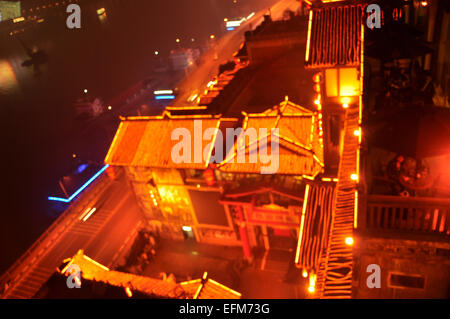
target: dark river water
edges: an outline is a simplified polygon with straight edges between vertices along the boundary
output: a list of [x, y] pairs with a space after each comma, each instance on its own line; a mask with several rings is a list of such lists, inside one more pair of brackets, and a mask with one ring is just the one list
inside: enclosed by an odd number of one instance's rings
[[[244, 16], [273, 4], [275, 0], [238, 0], [236, 5], [232, 0], [96, 0], [81, 4], [81, 29], [70, 30], [66, 26], [66, 14], [64, 8], [45, 17], [43, 22], [24, 27], [24, 31], [12, 36], [0, 28], [0, 105], [2, 144], [2, 179], [0, 221], [0, 273], [4, 270], [48, 227], [56, 216], [50, 214], [46, 198], [54, 189], [58, 180], [70, 167], [73, 153], [82, 148], [91, 150], [85, 157], [86, 160], [102, 161], [113, 135], [101, 131], [95, 139], [104, 141], [101, 145], [89, 146], [89, 137], [84, 138], [74, 146], [72, 137], [80, 130], [70, 103], [88, 87], [90, 94], [108, 99], [150, 74], [155, 63], [155, 51], [159, 52], [159, 57], [166, 57], [177, 45], [204, 44], [212, 33], [218, 36], [223, 33], [223, 18], [228, 17]], [[24, 47], [37, 48], [46, 51], [49, 61], [42, 66], [40, 75], [36, 76], [31, 68], [20, 66], [28, 58]], [[104, 6], [107, 16], [99, 17], [95, 11]], [[33, 6], [33, 0], [24, 0], [27, 6]], [[180, 44], [174, 41], [180, 38]]]

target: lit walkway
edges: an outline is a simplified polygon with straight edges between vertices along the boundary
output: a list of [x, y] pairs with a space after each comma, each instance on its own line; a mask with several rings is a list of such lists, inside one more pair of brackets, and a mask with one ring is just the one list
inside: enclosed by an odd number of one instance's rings
[[354, 104], [349, 107], [346, 113], [344, 132], [343, 152], [340, 160], [334, 212], [332, 220], [329, 244], [325, 261], [322, 270], [318, 275], [317, 290], [317, 294], [323, 298], [351, 298], [352, 286], [353, 255], [352, 246], [346, 244], [346, 238], [352, 237], [354, 224], [354, 218], [356, 194], [355, 185], [358, 182], [352, 179], [352, 174], [358, 173], [358, 159], [359, 137], [354, 134], [355, 130], [359, 130], [359, 104]]

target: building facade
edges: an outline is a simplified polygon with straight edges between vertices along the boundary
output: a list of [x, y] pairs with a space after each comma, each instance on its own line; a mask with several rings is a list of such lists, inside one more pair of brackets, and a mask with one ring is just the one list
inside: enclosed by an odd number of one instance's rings
[[[244, 114], [243, 119], [206, 115], [172, 115], [166, 111], [162, 116], [152, 117], [123, 118], [105, 161], [111, 165], [124, 169], [151, 227], [157, 228], [162, 236], [177, 239], [193, 239], [200, 242], [215, 243], [225, 245], [242, 245], [246, 258], [251, 258], [252, 247], [270, 248], [270, 243], [266, 237], [269, 232], [274, 237], [281, 237], [275, 245], [295, 248], [306, 180], [311, 180], [323, 171], [323, 155], [318, 114], [286, 100], [262, 114]], [[181, 128], [189, 135], [190, 160], [183, 162], [173, 161], [178, 141], [172, 135]], [[261, 158], [261, 148], [267, 148], [276, 170], [270, 174], [261, 174], [268, 162], [252, 161], [253, 155], [258, 153]], [[258, 132], [262, 127], [267, 134], [256, 135], [254, 140], [246, 135], [250, 131]], [[197, 140], [208, 130], [213, 132], [209, 139]], [[195, 158], [199, 148], [201, 158]]]

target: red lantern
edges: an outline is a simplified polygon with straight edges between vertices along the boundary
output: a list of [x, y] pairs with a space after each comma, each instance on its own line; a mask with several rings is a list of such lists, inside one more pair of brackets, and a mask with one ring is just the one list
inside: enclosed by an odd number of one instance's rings
[[215, 177], [214, 170], [210, 168], [209, 168], [205, 170], [203, 174], [205, 181], [208, 186], [212, 186], [215, 185], [216, 182]]

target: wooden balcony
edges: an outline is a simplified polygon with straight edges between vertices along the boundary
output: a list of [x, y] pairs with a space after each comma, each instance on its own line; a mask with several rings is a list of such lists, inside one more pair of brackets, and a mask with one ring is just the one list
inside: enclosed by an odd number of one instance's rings
[[408, 197], [377, 195], [370, 195], [367, 197], [366, 206], [363, 200], [359, 209], [358, 220], [358, 230], [364, 233], [369, 233], [382, 236], [403, 235], [409, 237], [412, 235], [436, 235], [445, 240], [450, 240], [450, 199], [446, 198]]

